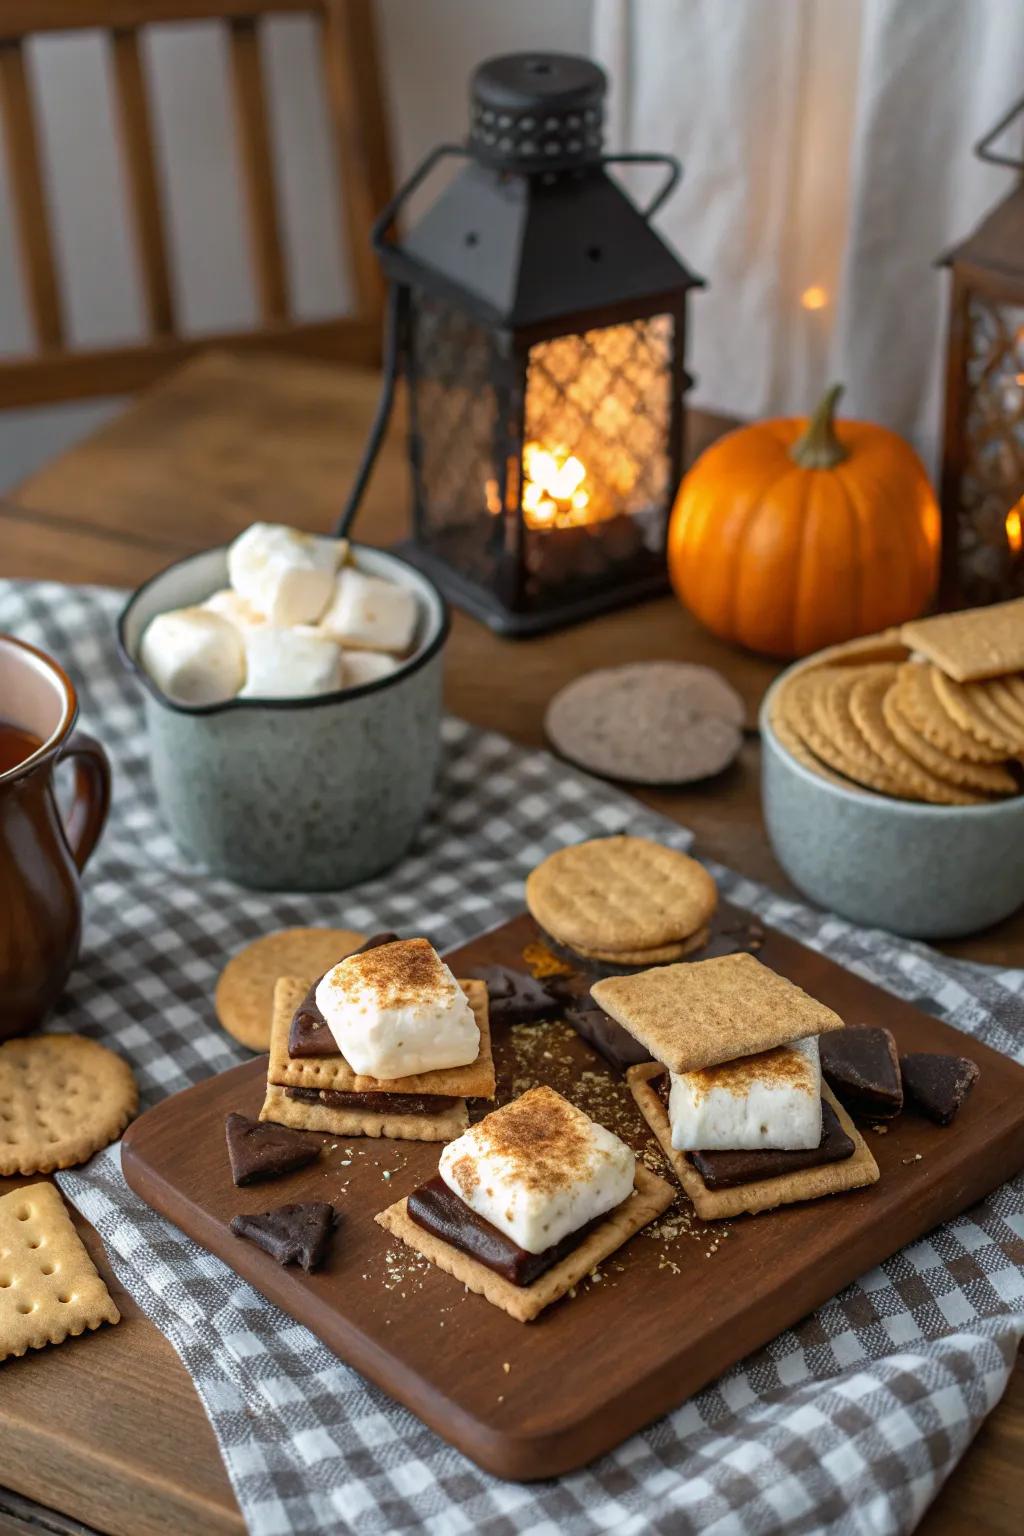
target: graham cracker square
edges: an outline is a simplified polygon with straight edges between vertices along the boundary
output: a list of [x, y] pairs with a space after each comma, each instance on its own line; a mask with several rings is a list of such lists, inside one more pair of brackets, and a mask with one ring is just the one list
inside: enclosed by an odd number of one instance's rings
[[716, 1191], [710, 1190], [685, 1153], [672, 1147], [669, 1112], [651, 1082], [664, 1070], [657, 1063], [634, 1066], [627, 1071], [627, 1081], [640, 1110], [698, 1214], [704, 1220], [724, 1219], [742, 1214], [756, 1214], [786, 1204], [801, 1202], [874, 1184], [880, 1178], [877, 1164], [854, 1124], [825, 1083], [820, 1095], [832, 1106], [846, 1135], [853, 1141], [855, 1150], [849, 1159]]
[[121, 1316], [74, 1227], [57, 1188], [47, 1181], [20, 1188], [0, 1197], [0, 1361], [99, 1327], [104, 1321], [116, 1325]]
[[574, 1251], [528, 1286], [518, 1287], [469, 1256], [420, 1227], [408, 1214], [406, 1198], [397, 1202], [375, 1216], [376, 1222], [428, 1260], [519, 1322], [531, 1322], [549, 1305], [563, 1297], [599, 1264], [671, 1205], [676, 1195], [670, 1184], [648, 1170], [638, 1159], [633, 1193], [604, 1219]]
[[361, 1108], [336, 1108], [289, 1098], [284, 1088], [269, 1083], [259, 1119], [299, 1129], [321, 1132], [344, 1137], [364, 1136], [423, 1141], [450, 1141], [467, 1129], [469, 1122], [467, 1106], [464, 1097], [439, 1114], [430, 1115], [388, 1111], [379, 1112]]
[[1003, 603], [952, 613], [940, 614], [906, 623], [902, 626], [901, 637], [906, 645], [928, 657], [942, 671], [958, 682], [981, 680], [1024, 670], [1024, 597]]
[[292, 1016], [308, 989], [300, 977], [280, 977], [275, 986], [267, 1083], [280, 1086], [303, 1087], [362, 1093], [378, 1091], [413, 1094], [436, 1094], [445, 1096], [494, 1098], [496, 1083], [490, 1036], [487, 986], [485, 982], [472, 979], [458, 981], [473, 1011], [480, 1033], [480, 1052], [474, 1063], [461, 1067], [432, 1070], [391, 1080], [384, 1080], [356, 1073], [340, 1053], [321, 1057], [289, 1058], [288, 1043]]
[[590, 992], [596, 1003], [649, 1050], [652, 1058], [678, 1073], [699, 1070], [796, 1040], [843, 1027], [843, 1021], [835, 1012], [746, 952], [706, 960], [665, 966], [625, 976], [610, 977], [595, 983]]

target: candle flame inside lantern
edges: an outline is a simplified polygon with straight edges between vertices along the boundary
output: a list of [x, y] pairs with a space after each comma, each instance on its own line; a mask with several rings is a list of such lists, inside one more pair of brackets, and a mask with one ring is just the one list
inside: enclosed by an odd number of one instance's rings
[[1008, 511], [1005, 521], [1006, 536], [1011, 552], [1018, 555], [1024, 547], [1024, 496]]
[[828, 300], [828, 295], [825, 289], [819, 285], [811, 285], [804, 290], [800, 300], [801, 304], [806, 310], [815, 311], [826, 307]]
[[526, 525], [531, 528], [574, 527], [598, 520], [602, 514], [594, 507], [590, 493], [585, 484], [587, 471], [582, 461], [565, 446], [557, 445], [547, 448], [536, 440], [525, 443], [523, 454], [524, 479], [521, 504]]

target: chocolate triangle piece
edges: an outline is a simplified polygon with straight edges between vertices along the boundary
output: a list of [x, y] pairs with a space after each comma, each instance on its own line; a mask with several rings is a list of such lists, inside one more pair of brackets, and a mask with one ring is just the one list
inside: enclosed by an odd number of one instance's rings
[[277, 1177], [307, 1165], [319, 1156], [321, 1144], [306, 1134], [272, 1122], [255, 1120], [234, 1111], [226, 1117], [225, 1128], [228, 1152], [234, 1183], [239, 1187], [258, 1181]]
[[910, 1053], [899, 1058], [903, 1084], [907, 1096], [922, 1112], [939, 1125], [948, 1125], [956, 1116], [981, 1072], [974, 1061], [945, 1053]]
[[511, 1025], [537, 1022], [557, 1016], [560, 1004], [550, 990], [541, 982], [526, 972], [522, 972], [500, 965], [472, 967], [467, 974], [486, 983], [488, 990], [490, 1021]]
[[650, 1061], [652, 1053], [595, 1003], [581, 999], [565, 1007], [564, 1016], [579, 1036], [617, 1070], [624, 1073], [628, 1067]]
[[322, 1201], [286, 1204], [261, 1214], [235, 1216], [230, 1223], [232, 1233], [254, 1243], [282, 1265], [298, 1263], [307, 1273], [321, 1266], [329, 1250], [339, 1215], [333, 1206]]
[[889, 1119], [899, 1114], [903, 1106], [903, 1086], [901, 1080], [899, 1058], [894, 1038], [887, 1028], [865, 1025], [848, 1025], [843, 1029], [824, 1034], [819, 1039], [821, 1070], [826, 1082], [850, 1114], [874, 1120]]

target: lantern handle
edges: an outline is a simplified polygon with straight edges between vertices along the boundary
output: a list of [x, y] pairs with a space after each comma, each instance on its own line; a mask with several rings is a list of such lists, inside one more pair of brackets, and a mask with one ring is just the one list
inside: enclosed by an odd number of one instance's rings
[[466, 146], [447, 143], [437, 146], [429, 153], [383, 208], [372, 226], [371, 243], [378, 255], [385, 245], [387, 232], [404, 204], [442, 159], [448, 156], [468, 158], [471, 152]]
[[1005, 114], [974, 146], [974, 155], [987, 163], [1004, 166], [1019, 170], [1024, 169], [1024, 159], [993, 150], [992, 145], [1014, 121], [1024, 109], [1024, 97], [1020, 97]]
[[667, 169], [667, 177], [646, 207], [640, 211], [645, 221], [649, 221], [673, 193], [683, 176], [683, 165], [677, 158], [669, 153], [620, 153], [602, 157], [599, 163], [604, 167], [623, 164], [632, 165], [660, 165]]

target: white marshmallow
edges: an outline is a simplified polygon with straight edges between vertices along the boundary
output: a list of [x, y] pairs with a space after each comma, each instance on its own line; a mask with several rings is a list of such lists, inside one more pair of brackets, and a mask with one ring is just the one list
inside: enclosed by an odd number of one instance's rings
[[342, 661], [340, 649], [335, 642], [314, 632], [275, 628], [269, 624], [251, 628], [244, 633], [246, 677], [240, 697], [267, 699], [305, 697], [332, 692], [342, 687]]
[[232, 588], [272, 624], [278, 626], [317, 622], [331, 598], [335, 574], [347, 548], [346, 541], [320, 537], [281, 525], [255, 523], [235, 539], [228, 551], [228, 572]]
[[224, 588], [214, 593], [200, 605], [204, 610], [216, 613], [234, 625], [236, 629], [244, 630], [264, 624], [267, 619], [231, 588]]
[[418, 616], [417, 596], [411, 589], [366, 574], [347, 566], [338, 575], [330, 602], [320, 621], [323, 628], [345, 646], [404, 654], [413, 642]]
[[245, 659], [242, 639], [234, 626], [221, 616], [198, 607], [170, 611], [157, 615], [146, 628], [140, 648], [140, 660], [151, 678], [168, 697], [185, 704], [202, 705], [225, 702], [237, 694], [245, 679]]
[[814, 1036], [700, 1071], [670, 1074], [669, 1114], [673, 1148], [689, 1151], [764, 1150], [800, 1150], [817, 1148], [822, 1134], [820, 1063], [818, 1037]]
[[382, 652], [352, 650], [345, 653], [343, 665], [343, 687], [355, 687], [378, 680], [395, 672], [399, 664], [395, 658]]
[[446, 1185], [472, 1210], [528, 1252], [539, 1253], [620, 1204], [632, 1193], [635, 1174], [635, 1154], [617, 1136], [591, 1119], [548, 1086], [540, 1086], [493, 1112], [443, 1149], [438, 1170]]
[[395, 942], [349, 957], [328, 971], [316, 987], [316, 1002], [343, 1056], [356, 1073], [388, 1080], [432, 1070], [470, 1065], [480, 1054], [480, 1032], [468, 999], [450, 970], [424, 938]]

